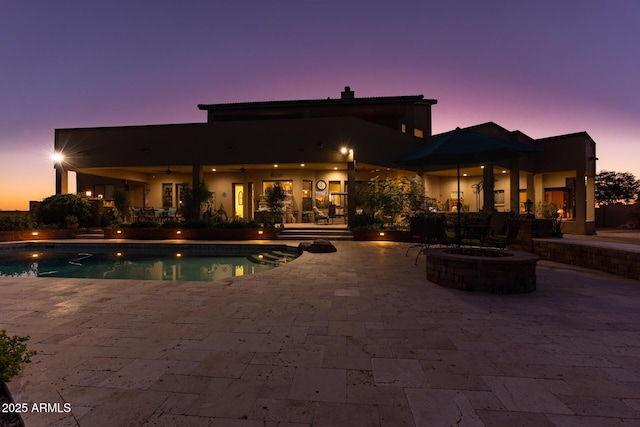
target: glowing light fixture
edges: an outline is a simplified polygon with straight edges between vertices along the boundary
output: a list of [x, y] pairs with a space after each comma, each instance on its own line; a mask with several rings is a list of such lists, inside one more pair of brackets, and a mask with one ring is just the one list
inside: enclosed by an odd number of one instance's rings
[[61, 153], [57, 152], [55, 152], [52, 156], [53, 161], [56, 163], [61, 163], [64, 161], [64, 157]]
[[338, 170], [338, 167], [335, 167], [332, 169], [337, 170]]
[[34, 236], [37, 236], [38, 234], [39, 233], [35, 231], [31, 233], [33, 237]]
[[258, 232], [259, 235], [262, 235], [263, 233], [262, 229], [261, 231], [260, 229]]
[[345, 155], [349, 152], [348, 151], [347, 147], [343, 146], [340, 150], [341, 154]]
[[176, 233], [176, 234], [180, 235], [182, 233], [181, 230], [177, 230]]
[[117, 252], [116, 255], [117, 256], [119, 257], [123, 255], [122, 254], [121, 252]]
[[300, 164], [301, 167], [305, 167], [305, 164], [303, 163]]
[[116, 230], [116, 234], [122, 234], [122, 230]]
[[182, 255], [181, 253], [177, 253], [176, 256], [177, 257], [179, 258], [183, 256]]
[[92, 191], [88, 190], [86, 192], [85, 190], [85, 195], [88, 199], [89, 198], [92, 196]]
[[278, 168], [280, 166], [278, 164], [274, 164], [274, 168]]
[[32, 258], [38, 258], [39, 256], [39, 254], [37, 253], [33, 253], [32, 256]]
[[380, 236], [384, 236], [386, 234], [384, 232], [380, 232], [379, 234]]

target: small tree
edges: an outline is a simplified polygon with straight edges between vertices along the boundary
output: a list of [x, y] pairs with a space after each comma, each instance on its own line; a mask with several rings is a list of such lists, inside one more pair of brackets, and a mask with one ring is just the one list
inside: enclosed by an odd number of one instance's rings
[[67, 222], [67, 217], [75, 217], [79, 225], [83, 227], [87, 226], [91, 217], [91, 207], [89, 202], [78, 195], [72, 194], [59, 194], [44, 199], [37, 208], [35, 213], [36, 221], [40, 224], [47, 226], [53, 226], [64, 227]]
[[357, 198], [358, 205], [363, 206], [367, 210], [376, 214], [384, 222], [389, 222], [393, 223], [398, 222], [401, 217], [407, 217], [418, 212], [424, 212], [427, 208], [427, 202], [428, 198], [424, 195], [424, 188], [419, 177], [411, 178], [405, 177], [382, 179], [375, 177], [368, 182], [366, 187], [361, 186]]
[[268, 187], [265, 193], [267, 204], [271, 212], [276, 213], [281, 213], [282, 205], [287, 196], [286, 192], [283, 187], [280, 183], [276, 182], [273, 186]]
[[113, 191], [114, 204], [119, 218], [124, 221], [128, 219], [131, 202], [127, 191], [123, 189], [119, 188]]
[[199, 220], [202, 210], [202, 204], [211, 202], [213, 193], [208, 188], [204, 182], [200, 182], [198, 187], [192, 189], [186, 182], [183, 186], [183, 214], [186, 220]]
[[627, 203], [635, 198], [640, 188], [640, 180], [636, 180], [635, 176], [628, 172], [621, 173], [613, 171], [607, 171], [603, 170], [596, 175], [595, 182], [595, 199], [598, 204], [606, 205], [624, 202]]

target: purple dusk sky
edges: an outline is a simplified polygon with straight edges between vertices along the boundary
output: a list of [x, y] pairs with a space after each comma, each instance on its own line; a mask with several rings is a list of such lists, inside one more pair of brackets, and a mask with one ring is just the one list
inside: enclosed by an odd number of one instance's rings
[[422, 95], [439, 100], [433, 109], [434, 134], [491, 120], [510, 130], [518, 130], [537, 138], [586, 130], [597, 143], [598, 168], [640, 174], [640, 56], [637, 45], [640, 38], [640, 2], [636, 0], [543, 0], [514, 2], [510, 0], [418, 1], [287, 0], [218, 2], [214, 1], [29, 1], [5, 0], [0, 2], [0, 210], [28, 209], [28, 200], [39, 200], [54, 193], [55, 181], [51, 158], [55, 128], [205, 122], [206, 116], [196, 104], [336, 97], [347, 84], [360, 96]]

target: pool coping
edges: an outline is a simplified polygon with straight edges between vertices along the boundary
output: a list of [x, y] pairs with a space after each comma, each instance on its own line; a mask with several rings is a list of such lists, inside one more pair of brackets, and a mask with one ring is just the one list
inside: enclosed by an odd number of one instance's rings
[[242, 255], [255, 252], [255, 248], [259, 247], [266, 251], [271, 250], [282, 250], [299, 255], [300, 251], [298, 247], [289, 244], [258, 241], [245, 241], [241, 243], [234, 241], [200, 241], [166, 240], [152, 242], [141, 240], [119, 240], [79, 241], [42, 240], [14, 242], [0, 242], [0, 255], [12, 253], [19, 251], [46, 250], [55, 249], [59, 250], [70, 249], [87, 252], [92, 251], [133, 251], [142, 252], [149, 249], [156, 251], [173, 250], [177, 249], [185, 251], [215, 255], [224, 255], [241, 253]]

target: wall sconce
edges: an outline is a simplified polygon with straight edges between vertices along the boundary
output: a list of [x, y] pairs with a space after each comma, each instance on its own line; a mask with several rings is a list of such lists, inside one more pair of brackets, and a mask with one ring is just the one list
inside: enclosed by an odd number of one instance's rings
[[530, 199], [527, 199], [526, 202], [524, 202], [525, 211], [527, 215], [532, 215], [533, 203]]
[[54, 162], [55, 163], [60, 164], [64, 161], [64, 157], [62, 153], [58, 152], [54, 152], [53, 156], [52, 154], [52, 159]]

